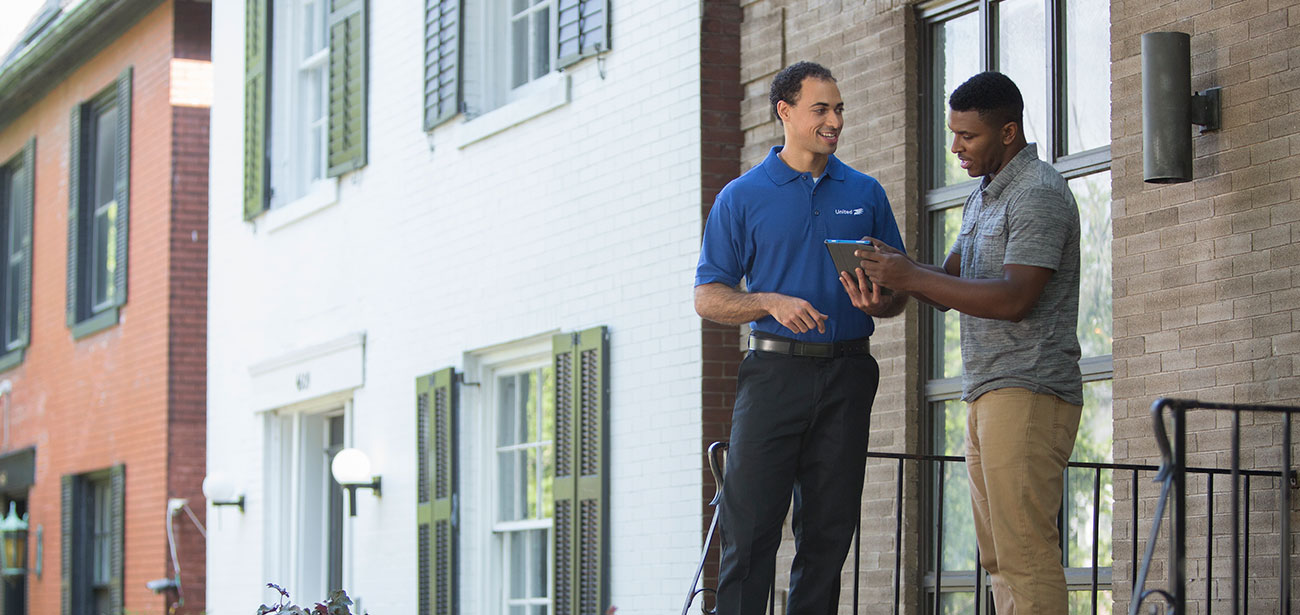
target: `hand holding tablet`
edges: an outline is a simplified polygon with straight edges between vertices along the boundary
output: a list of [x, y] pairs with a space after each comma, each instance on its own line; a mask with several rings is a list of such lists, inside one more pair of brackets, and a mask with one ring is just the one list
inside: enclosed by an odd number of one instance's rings
[[[856, 280], [857, 276], [856, 270], [862, 259], [853, 253], [858, 250], [876, 251], [874, 246], [870, 240], [841, 240], [827, 239], [825, 244], [837, 270], [848, 274], [851, 279]], [[863, 290], [871, 293], [872, 285], [868, 277], [866, 286]], [[882, 293], [887, 290], [882, 288]]]

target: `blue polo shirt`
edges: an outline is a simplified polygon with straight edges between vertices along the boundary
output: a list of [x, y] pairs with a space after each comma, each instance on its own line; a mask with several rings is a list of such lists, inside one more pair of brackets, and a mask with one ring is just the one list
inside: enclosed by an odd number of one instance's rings
[[717, 197], [706, 224], [695, 284], [719, 283], [734, 286], [745, 277], [748, 292], [774, 292], [804, 299], [828, 317], [825, 334], [815, 330], [797, 335], [769, 315], [751, 324], [754, 330], [812, 342], [844, 341], [868, 336], [875, 330], [872, 318], [853, 306], [838, 278], [838, 273], [824, 244], [825, 239], [858, 239], [871, 235], [902, 251], [902, 240], [884, 190], [876, 179], [852, 169], [831, 155], [822, 178], [815, 183], [810, 174], [791, 170], [778, 156], [781, 146], [773, 147], [764, 161], [727, 185]]

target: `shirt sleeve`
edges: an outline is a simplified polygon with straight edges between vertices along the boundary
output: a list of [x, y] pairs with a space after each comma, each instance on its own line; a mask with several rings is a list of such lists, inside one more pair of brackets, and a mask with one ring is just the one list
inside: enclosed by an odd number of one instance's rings
[[728, 286], [735, 286], [745, 274], [743, 263], [749, 262], [744, 253], [743, 241], [744, 235], [742, 221], [733, 209], [731, 201], [725, 191], [717, 197], [706, 222], [695, 280], [695, 286], [712, 283], [722, 283]]
[[[1028, 191], [1014, 202], [1007, 212], [1007, 245], [1003, 264], [1027, 265], [1059, 270], [1068, 236], [1072, 229], [1071, 218], [1073, 203], [1056, 191], [1036, 188]], [[1072, 214], [1077, 217], [1077, 209]]]

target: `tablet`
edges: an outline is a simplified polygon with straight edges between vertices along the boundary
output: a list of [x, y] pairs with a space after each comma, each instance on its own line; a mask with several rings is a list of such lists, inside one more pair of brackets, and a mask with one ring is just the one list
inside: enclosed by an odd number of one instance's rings
[[[855, 250], [875, 250], [873, 244], [868, 240], [841, 240], [827, 239], [825, 244], [835, 266], [838, 271], [847, 272], [852, 279], [857, 280], [856, 270], [859, 266], [861, 259], [853, 254]], [[873, 289], [869, 277], [865, 289], [868, 293]]]

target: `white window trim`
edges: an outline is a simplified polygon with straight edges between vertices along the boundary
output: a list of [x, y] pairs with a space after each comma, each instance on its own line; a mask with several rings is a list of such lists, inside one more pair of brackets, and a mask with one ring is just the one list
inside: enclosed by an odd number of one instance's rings
[[452, 144], [458, 149], [462, 149], [569, 103], [571, 99], [570, 76], [565, 73], [553, 71], [519, 89], [528, 91], [526, 96], [469, 120], [452, 126], [450, 138]]
[[328, 177], [313, 183], [307, 194], [293, 201], [282, 206], [269, 209], [264, 213], [263, 223], [267, 232], [273, 232], [309, 217], [334, 205], [339, 201], [339, 185], [338, 178]]
[[[561, 331], [556, 329], [538, 335], [473, 351], [465, 355], [465, 381], [478, 382], [479, 386], [461, 387], [461, 436], [462, 482], [461, 511], [463, 570], [476, 570], [477, 574], [467, 575], [463, 605], [465, 613], [502, 613], [504, 590], [492, 567], [499, 557], [494, 532], [499, 525], [495, 520], [496, 503], [495, 484], [495, 446], [490, 446], [495, 418], [495, 375], [501, 371], [548, 363], [552, 355], [552, 337]], [[525, 521], [517, 529], [537, 529], [553, 526], [551, 521]], [[553, 570], [548, 579], [548, 595], [554, 596]], [[553, 551], [553, 530], [548, 547]]]
[[[302, 0], [270, 0], [276, 40], [284, 40], [277, 48], [280, 52], [272, 52], [271, 81], [271, 134], [268, 145], [271, 158], [271, 175], [269, 185], [272, 192], [268, 214], [281, 209], [295, 209], [296, 215], [276, 216], [277, 222], [271, 223], [268, 215], [269, 230], [273, 230], [314, 213], [337, 201], [338, 179], [327, 176], [326, 151], [322, 151], [320, 160], [314, 163], [320, 165], [321, 178], [306, 184], [303, 194], [291, 201], [283, 202], [275, 194], [306, 181], [307, 170], [301, 162], [310, 157], [310, 135], [296, 130], [286, 119], [296, 118], [300, 110], [308, 108], [301, 82], [301, 72], [311, 68], [322, 68], [324, 73], [319, 94], [323, 106], [328, 105], [328, 58], [329, 54], [328, 31], [323, 32], [325, 47], [310, 57], [302, 57], [301, 50], [304, 40], [304, 23], [301, 12]], [[326, 110], [324, 145], [328, 146], [328, 114]], [[328, 10], [323, 3], [320, 9]], [[275, 19], [278, 10], [281, 16]], [[291, 16], [283, 15], [286, 10]], [[321, 18], [328, 21], [327, 15]]]

